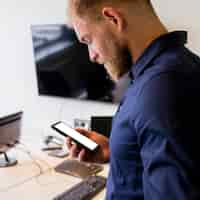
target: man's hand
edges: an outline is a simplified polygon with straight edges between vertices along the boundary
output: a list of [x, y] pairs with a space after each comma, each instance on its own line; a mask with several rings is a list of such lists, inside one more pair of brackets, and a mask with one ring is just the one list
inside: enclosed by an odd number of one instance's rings
[[104, 163], [109, 161], [109, 143], [108, 138], [98, 133], [93, 131], [89, 131], [85, 129], [79, 128], [75, 129], [75, 130], [89, 138], [98, 144], [99, 144], [99, 146], [97, 150], [93, 152], [83, 148], [78, 148], [77, 144], [73, 144], [71, 138], [67, 137], [67, 145], [69, 149], [71, 158], [77, 158], [81, 161], [95, 162], [100, 163]]

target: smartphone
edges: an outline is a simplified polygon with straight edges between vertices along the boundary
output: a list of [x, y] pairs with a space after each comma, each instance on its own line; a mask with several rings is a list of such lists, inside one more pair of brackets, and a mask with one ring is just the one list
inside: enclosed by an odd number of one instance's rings
[[64, 122], [60, 121], [58, 122], [54, 123], [56, 124], [51, 125], [52, 128], [64, 136], [69, 137], [76, 142], [82, 145], [88, 149], [92, 151], [96, 150], [99, 145], [95, 142], [87, 137], [81, 134], [77, 131], [66, 124]]

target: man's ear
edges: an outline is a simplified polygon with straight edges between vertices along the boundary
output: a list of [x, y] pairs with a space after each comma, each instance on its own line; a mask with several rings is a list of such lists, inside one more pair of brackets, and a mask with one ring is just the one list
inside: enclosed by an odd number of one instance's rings
[[125, 21], [124, 17], [120, 12], [115, 9], [111, 7], [104, 7], [102, 10], [102, 14], [104, 19], [109, 23], [110, 23], [117, 28], [120, 32], [124, 30], [125, 26]]

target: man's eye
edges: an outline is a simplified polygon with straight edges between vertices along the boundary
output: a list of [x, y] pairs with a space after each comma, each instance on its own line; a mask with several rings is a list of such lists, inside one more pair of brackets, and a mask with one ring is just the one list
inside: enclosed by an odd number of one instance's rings
[[83, 42], [87, 45], [89, 45], [89, 41], [86, 40]]
[[87, 39], [84, 38], [80, 41], [83, 43], [87, 45], [91, 44], [89, 43], [91, 42]]

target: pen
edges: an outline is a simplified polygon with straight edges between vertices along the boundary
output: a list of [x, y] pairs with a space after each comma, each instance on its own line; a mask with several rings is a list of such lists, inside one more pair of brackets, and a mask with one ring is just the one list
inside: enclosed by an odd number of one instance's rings
[[45, 147], [40, 150], [45, 151], [57, 150], [61, 150], [63, 148], [61, 147]]

